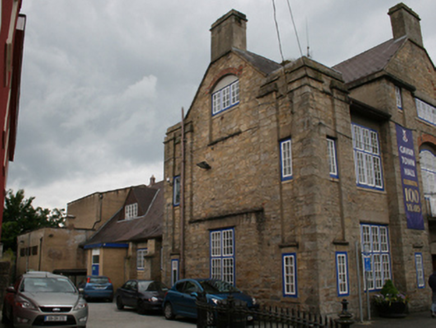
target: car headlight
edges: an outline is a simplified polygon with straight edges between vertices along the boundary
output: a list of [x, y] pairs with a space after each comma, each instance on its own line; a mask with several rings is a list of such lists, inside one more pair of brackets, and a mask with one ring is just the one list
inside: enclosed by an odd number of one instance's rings
[[79, 310], [87, 307], [87, 303], [85, 302], [80, 302], [80, 300], [74, 308], [74, 310]]
[[29, 309], [36, 309], [36, 307], [30, 302], [26, 300], [17, 300], [16, 303], [16, 305], [22, 308]]
[[156, 297], [152, 297], [148, 299], [148, 301], [153, 302], [157, 302], [158, 300], [158, 298]]
[[216, 305], [218, 305], [219, 299], [215, 298], [211, 298], [211, 301]]

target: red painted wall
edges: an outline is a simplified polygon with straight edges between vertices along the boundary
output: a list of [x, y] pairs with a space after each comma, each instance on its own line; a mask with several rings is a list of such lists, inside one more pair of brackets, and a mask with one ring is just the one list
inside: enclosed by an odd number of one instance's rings
[[2, 223], [3, 217], [3, 212], [9, 162], [13, 160], [16, 140], [17, 124], [20, 92], [21, 72], [23, 53], [24, 34], [26, 17], [20, 14], [22, 0], [3, 0], [1, 3], [1, 19], [0, 42], [0, 129], [1, 133], [0, 156], [1, 169], [0, 172], [0, 224]]

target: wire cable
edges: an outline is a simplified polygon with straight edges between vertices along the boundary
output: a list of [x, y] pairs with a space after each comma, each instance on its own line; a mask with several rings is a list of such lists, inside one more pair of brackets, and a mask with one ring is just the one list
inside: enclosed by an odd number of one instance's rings
[[295, 23], [291, 7], [290, 2], [291, 1], [287, 0], [288, 7], [290, 14], [296, 36], [297, 41], [301, 57], [303, 57], [303, 55], [299, 39]]
[[282, 62], [284, 62], [284, 58], [282, 49], [280, 36], [278, 24], [277, 20], [276, 13], [275, 1], [273, 0], [272, 1], [274, 16], [274, 18], [276, 29], [278, 39], [280, 54], [281, 54]]

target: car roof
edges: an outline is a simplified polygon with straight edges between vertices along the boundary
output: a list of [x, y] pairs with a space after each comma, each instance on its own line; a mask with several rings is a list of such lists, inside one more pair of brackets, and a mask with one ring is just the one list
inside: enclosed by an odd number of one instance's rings
[[36, 277], [40, 277], [45, 278], [43, 277], [50, 278], [64, 278], [68, 279], [68, 277], [62, 275], [54, 274], [49, 272], [43, 271], [30, 271], [22, 275], [24, 277], [22, 278]]

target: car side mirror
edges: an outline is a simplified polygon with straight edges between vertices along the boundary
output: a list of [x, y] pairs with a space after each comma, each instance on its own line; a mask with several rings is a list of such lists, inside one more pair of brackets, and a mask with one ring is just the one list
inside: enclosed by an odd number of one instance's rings
[[16, 291], [14, 287], [13, 286], [9, 286], [9, 288], [8, 286], [6, 290], [7, 292], [8, 293], [16, 293]]

